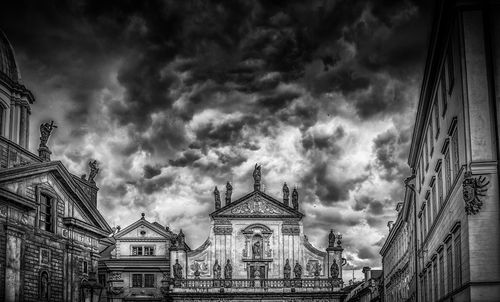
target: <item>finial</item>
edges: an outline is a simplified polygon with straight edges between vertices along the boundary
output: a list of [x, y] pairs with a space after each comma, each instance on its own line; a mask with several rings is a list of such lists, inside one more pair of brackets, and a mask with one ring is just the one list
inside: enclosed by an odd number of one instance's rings
[[217, 210], [221, 208], [221, 203], [219, 190], [218, 189], [216, 185], [213, 193], [214, 195], [215, 205], [215, 209]]
[[145, 219], [145, 213], [141, 213], [141, 217], [142, 215], [141, 219]]

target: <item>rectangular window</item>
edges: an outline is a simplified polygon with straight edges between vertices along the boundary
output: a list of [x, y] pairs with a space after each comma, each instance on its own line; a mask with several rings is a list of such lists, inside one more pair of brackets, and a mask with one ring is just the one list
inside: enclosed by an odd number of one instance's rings
[[427, 274], [428, 273], [424, 272], [423, 282], [424, 286], [423, 287], [424, 297], [423, 301], [429, 301], [428, 298], [429, 294], [427, 288]]
[[434, 104], [434, 117], [436, 129], [435, 138], [437, 139], [439, 135], [440, 128], [439, 123], [439, 106], [437, 101], [435, 101]]
[[433, 217], [432, 210], [431, 200], [429, 198], [429, 194], [426, 201], [427, 203], [427, 226], [429, 232], [430, 230], [433, 222], [432, 217]]
[[437, 172], [438, 177], [437, 175], [438, 198], [440, 207], [442, 206], [443, 202], [443, 183], [442, 174], [442, 170], [440, 167]]
[[429, 150], [427, 142], [427, 139], [424, 144], [425, 152], [425, 171], [427, 171], [429, 166]]
[[434, 290], [434, 301], [437, 301], [438, 299], [438, 284], [439, 286], [438, 279], [437, 262], [436, 258], [435, 260], [434, 258], [433, 265], [433, 282]]
[[439, 290], [441, 298], [443, 295], [444, 297], [444, 258], [443, 251], [442, 249], [439, 253]]
[[46, 231], [52, 232], [53, 230], [53, 226], [52, 207], [53, 199], [49, 196], [45, 194], [41, 193], [40, 196], [40, 201], [39, 222], [39, 228]]
[[451, 171], [450, 154], [449, 149], [447, 149], [445, 155], [445, 174], [446, 172], [445, 178], [446, 190], [445, 188], [446, 196], [448, 193], [451, 189]]
[[150, 246], [150, 247], [145, 246], [147, 247], [144, 247], [144, 255], [147, 256], [153, 256], [154, 254], [154, 247]]
[[145, 283], [144, 281], [145, 286], [144, 287], [150, 288], [155, 287], [154, 274], [145, 274], [144, 277]]
[[440, 88], [441, 88], [442, 108], [442, 116], [445, 116], [447, 108], [447, 100], [446, 85], [445, 81], [444, 76], [441, 76], [441, 83]]
[[453, 88], [454, 82], [454, 73], [453, 54], [453, 50], [451, 46], [451, 44], [448, 48], [447, 55], [447, 59], [446, 57], [447, 63], [447, 68], [448, 82], [447, 80], [448, 88], [448, 94], [452, 95], [451, 94]]
[[461, 256], [461, 238], [460, 229], [455, 233], [454, 246], [454, 253], [455, 259], [454, 263], [455, 279], [455, 288], [457, 288], [461, 286], [462, 281], [462, 277]]
[[434, 149], [434, 143], [433, 126], [433, 120], [431, 117], [429, 127], [429, 133], [428, 138], [429, 136], [430, 152], [430, 156], [432, 156]]
[[437, 214], [439, 208], [437, 203], [436, 190], [436, 185], [435, 182], [432, 186], [431, 191], [431, 199], [433, 210], [433, 216], [434, 218], [438, 215]]
[[88, 274], [88, 262], [84, 260], [82, 262], [82, 271], [84, 274]]
[[453, 179], [454, 179], [458, 176], [459, 166], [460, 166], [459, 161], [459, 154], [458, 135], [458, 131], [459, 130], [455, 129], [453, 134], [451, 143], [452, 147], [453, 165], [453, 172], [454, 174]]
[[106, 277], [105, 279], [106, 275], [104, 274], [98, 274], [98, 281], [100, 285], [105, 286], [106, 286]]
[[135, 256], [142, 256], [143, 254], [143, 247], [141, 246], [136, 246], [132, 247], [132, 255]]
[[132, 287], [143, 287], [142, 284], [142, 274], [132, 274]]
[[447, 271], [447, 291], [448, 293], [452, 291], [453, 287], [453, 262], [452, 249], [451, 240], [447, 245], [446, 251]]
[[432, 273], [431, 267], [429, 265], [427, 273], [428, 275], [428, 290], [429, 292], [428, 297], [428, 301], [432, 301], [433, 299], [433, 290]]

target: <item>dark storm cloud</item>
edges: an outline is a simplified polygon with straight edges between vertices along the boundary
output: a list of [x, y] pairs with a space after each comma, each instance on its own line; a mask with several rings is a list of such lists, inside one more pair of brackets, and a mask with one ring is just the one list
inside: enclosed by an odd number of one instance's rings
[[[376, 158], [375, 162], [360, 161], [361, 171], [349, 171], [339, 166], [350, 152], [344, 143], [349, 139], [348, 128], [342, 125], [327, 133], [315, 132], [316, 125], [342, 117], [362, 130], [373, 120], [386, 120], [406, 113], [423, 67], [422, 60], [425, 50], [425, 33], [428, 29], [427, 5], [416, 1], [323, 0], [301, 1], [196, 1], [153, 0], [149, 1], [14, 1], [0, 11], [0, 25], [14, 45], [25, 81], [38, 98], [34, 108], [42, 111], [45, 118], [55, 119], [62, 125], [52, 143], [55, 157], [60, 156], [74, 165], [93, 156], [101, 156], [104, 164], [99, 196], [102, 209], [116, 219], [122, 219], [117, 209], [149, 209], [167, 207], [167, 199], [189, 196], [197, 201], [189, 213], [170, 202], [167, 209], [171, 225], [199, 222], [206, 218], [207, 210], [204, 206], [212, 201], [213, 184], [224, 184], [230, 178], [236, 187], [249, 179], [234, 171], [246, 171], [247, 160], [263, 157], [280, 169], [292, 162], [305, 162], [305, 168], [292, 172], [300, 187], [300, 199], [310, 207], [318, 200], [320, 206], [330, 210], [352, 200], [353, 192], [373, 180], [375, 174], [390, 185], [408, 174], [405, 163], [411, 131], [402, 121], [392, 121], [394, 130], [366, 129], [376, 137], [372, 142], [363, 142]], [[329, 230], [333, 222], [343, 229], [360, 226], [362, 220], [378, 232], [392, 214], [389, 200], [399, 198], [400, 191], [393, 190], [383, 197], [368, 197], [366, 192], [347, 208], [355, 213], [318, 214], [307, 226], [317, 230]], [[364, 260], [378, 257], [373, 249], [357, 245], [358, 238], [346, 238], [345, 242]], [[281, 148], [272, 160], [267, 158], [273, 148]], [[287, 136], [280, 146], [276, 146], [279, 136]], [[209, 185], [210, 192], [197, 192]]]
[[376, 157], [376, 165], [382, 169], [381, 176], [388, 181], [401, 180], [409, 173], [409, 169], [405, 163], [406, 156], [409, 143], [409, 137], [406, 135], [404, 130], [398, 134], [395, 130], [389, 130], [375, 137], [373, 149]]

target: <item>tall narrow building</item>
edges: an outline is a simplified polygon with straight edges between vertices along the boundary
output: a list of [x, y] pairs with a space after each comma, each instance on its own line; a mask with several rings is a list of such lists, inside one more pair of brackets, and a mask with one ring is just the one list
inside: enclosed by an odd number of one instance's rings
[[98, 173], [97, 163], [93, 161], [89, 162], [90, 172], [88, 179], [71, 174], [60, 161], [51, 161], [48, 140], [51, 133], [57, 127], [53, 122], [42, 124], [40, 128], [41, 133], [38, 155], [28, 151], [30, 106], [35, 100], [32, 93], [21, 84], [19, 70], [12, 47], [4, 33], [0, 31], [0, 264], [0, 301], [12, 302], [21, 301], [83, 301], [90, 293], [81, 289], [95, 277], [99, 255], [99, 240], [108, 236], [112, 230], [97, 209], [97, 187], [94, 179]]
[[[429, 46], [408, 162], [415, 175], [415, 196], [417, 213], [416, 276], [418, 283], [416, 287], [419, 301], [497, 301], [500, 296], [500, 236], [499, 188], [498, 167], [499, 160], [500, 70], [500, 3], [496, 1], [438, 1], [436, 5]], [[409, 292], [408, 296], [416, 296]]]

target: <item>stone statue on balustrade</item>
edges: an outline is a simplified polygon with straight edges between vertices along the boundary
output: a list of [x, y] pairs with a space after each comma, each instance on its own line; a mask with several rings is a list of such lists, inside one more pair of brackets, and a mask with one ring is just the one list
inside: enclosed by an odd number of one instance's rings
[[182, 266], [179, 264], [179, 260], [177, 258], [176, 261], [173, 267], [173, 269], [174, 279], [179, 280], [183, 278], [182, 270]]
[[291, 267], [289, 263], [289, 259], [286, 259], [286, 262], [284, 268], [284, 279], [290, 279], [291, 275]]
[[215, 260], [214, 266], [213, 267], [213, 271], [214, 279], [221, 279], [221, 267], [218, 262], [218, 260]]
[[333, 259], [333, 262], [330, 268], [330, 270], [331, 278], [336, 279], [338, 279], [339, 275], [339, 268], [338, 264], [337, 264], [335, 259]]
[[302, 267], [299, 263], [298, 261], [297, 261], [294, 268], [295, 279], [300, 279], [302, 275]]
[[228, 259], [226, 264], [224, 268], [224, 278], [228, 280], [232, 279], [232, 266], [230, 260]]

